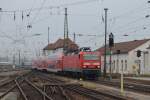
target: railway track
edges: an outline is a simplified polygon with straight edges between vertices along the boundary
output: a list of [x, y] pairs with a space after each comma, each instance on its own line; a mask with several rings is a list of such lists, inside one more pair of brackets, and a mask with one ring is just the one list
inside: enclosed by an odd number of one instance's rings
[[0, 90], [4, 92], [2, 93], [4, 94], [0, 95], [0, 99], [1, 99], [5, 96], [10, 92], [12, 91], [17, 87], [16, 80], [20, 79], [21, 81], [22, 79], [22, 77], [30, 75], [30, 71], [27, 75], [27, 73], [19, 76], [16, 76], [16, 77], [9, 80], [7, 80], [4, 82], [0, 84]]
[[[68, 91], [66, 90], [72, 91], [81, 95], [83, 95], [90, 98], [92, 100], [131, 100], [130, 98], [124, 97], [120, 95], [117, 95], [111, 94], [107, 92], [101, 91], [101, 92], [93, 90], [86, 88], [81, 85], [77, 84], [79, 85], [71, 84], [65, 85], [61, 84], [63, 81], [57, 79], [51, 78], [45, 75], [39, 75], [39, 77], [47, 81], [54, 82], [55, 82], [55, 84], [55, 86], [57, 82], [58, 86], [62, 86], [61, 87], [63, 91]], [[51, 86], [54, 85], [54, 84], [51, 84]], [[71, 99], [67, 99], [65, 100], [69, 100]], [[68, 98], [68, 95], [67, 96]]]
[[[149, 94], [150, 92], [150, 85], [148, 85], [137, 83], [130, 82], [128, 81], [129, 82], [124, 82], [124, 87], [127, 91], [128, 90], [136, 92]], [[119, 81], [115, 81], [103, 80], [98, 80], [100, 81], [95, 81], [95, 83], [101, 84], [109, 86], [111, 86], [115, 87], [120, 88], [120, 82]]]
[[59, 99], [64, 100], [71, 100], [71, 99], [63, 88], [62, 86], [66, 85], [67, 86], [64, 82], [65, 81], [61, 81], [56, 79], [52, 77], [47, 77], [45, 74], [39, 73], [34, 74], [39, 77], [42, 81], [46, 81], [43, 83], [47, 83], [42, 85], [43, 88], [40, 89], [43, 89], [44, 92], [51, 96], [53, 96], [51, 97], [55, 100], [61, 100]]
[[141, 80], [128, 78], [124, 78], [126, 82], [130, 82], [139, 84], [150, 85], [150, 80]]
[[[139, 93], [148, 94], [150, 94], [150, 81], [147, 81], [143, 80], [139, 81], [131, 79], [126, 79], [124, 80], [125, 84], [124, 82], [124, 88], [127, 90]], [[101, 80], [96, 81], [98, 80], [94, 81], [94, 83], [103, 84], [101, 85], [111, 86], [115, 87], [120, 88], [120, 80], [116, 80], [112, 81], [108, 80], [104, 79], [106, 80], [103, 79], [99, 79]], [[88, 80], [86, 81], [93, 82], [93, 79], [92, 81]], [[71, 78], [73, 77], [68, 77]], [[60, 76], [59, 74], [58, 76]]]
[[37, 87], [26, 78], [28, 77], [32, 74], [29, 73], [27, 74], [25, 74], [21, 76], [19, 76], [12, 80], [2, 84], [1, 86], [6, 87], [4, 88], [8, 87], [7, 88], [3, 94], [1, 96], [0, 94], [0, 99], [1, 99], [5, 96], [10, 92], [15, 89], [18, 89], [21, 95], [21, 96], [20, 98], [24, 100], [42, 100], [43, 96], [44, 98], [45, 96], [46, 100], [54, 100], [50, 97], [44, 92]]
[[80, 94], [82, 94], [89, 97], [94, 99], [95, 100], [131, 100], [128, 98], [126, 98], [120, 95], [115, 95], [107, 93], [103, 91], [102, 92], [89, 89], [85, 88], [81, 86], [70, 86], [66, 87], [67, 89], [72, 90]]
[[6, 96], [9, 92], [14, 91], [16, 91], [20, 93], [20, 95], [19, 100], [130, 100], [127, 98], [123, 97], [119, 95], [113, 95], [103, 91], [99, 92], [94, 90], [88, 89], [79, 84], [67, 83], [64, 81], [57, 79], [54, 74], [54, 76], [50, 76], [44, 73], [39, 72], [35, 71], [31, 71], [31, 72], [16, 77], [11, 80], [9, 80], [0, 85], [0, 91], [3, 91], [3, 93], [4, 94], [0, 95], [0, 99], [1, 99]]

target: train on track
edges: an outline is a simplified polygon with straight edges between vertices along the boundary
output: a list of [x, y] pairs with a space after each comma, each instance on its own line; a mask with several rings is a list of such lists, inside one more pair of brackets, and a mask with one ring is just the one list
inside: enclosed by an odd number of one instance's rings
[[82, 50], [84, 51], [81, 51], [76, 54], [66, 54], [68, 55], [61, 54], [45, 57], [41, 57], [33, 60], [32, 64], [32, 68], [35, 69], [41, 70], [48, 71], [65, 75], [76, 76], [74, 77], [90, 78], [95, 79], [99, 77], [100, 76], [101, 62], [101, 54], [99, 52], [87, 50]]

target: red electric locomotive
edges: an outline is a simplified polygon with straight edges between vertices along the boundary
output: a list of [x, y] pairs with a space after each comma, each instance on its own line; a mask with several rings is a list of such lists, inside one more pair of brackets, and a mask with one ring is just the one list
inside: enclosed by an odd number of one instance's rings
[[62, 65], [63, 72], [67, 72], [71, 74], [75, 74], [77, 76], [89, 78], [95, 78], [99, 76], [100, 74], [101, 63], [100, 62], [100, 54], [97, 52], [86, 51], [85, 53], [85, 51], [81, 51], [81, 52], [78, 53], [80, 54], [71, 55], [63, 56], [62, 61], [63, 65], [62, 63], [63, 67]]
[[[46, 64], [41, 63], [43, 64], [40, 65], [43, 65], [43, 69], [47, 68], [47, 71], [51, 71], [65, 74], [74, 75], [79, 77], [92, 78], [96, 78], [100, 75], [101, 61], [101, 56], [99, 52], [91, 51], [86, 48], [88, 50], [80, 50], [80, 52], [76, 54], [72, 54], [72, 53], [65, 55], [57, 56], [56, 58], [56, 55], [54, 60], [54, 57], [50, 57], [46, 59], [44, 63]], [[37, 67], [39, 67], [38, 65]]]

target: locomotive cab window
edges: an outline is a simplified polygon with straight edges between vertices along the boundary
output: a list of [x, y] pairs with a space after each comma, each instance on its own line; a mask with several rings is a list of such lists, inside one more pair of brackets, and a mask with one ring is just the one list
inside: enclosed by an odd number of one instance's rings
[[99, 56], [97, 55], [89, 54], [85, 54], [84, 56], [84, 60], [98, 60], [99, 58]]

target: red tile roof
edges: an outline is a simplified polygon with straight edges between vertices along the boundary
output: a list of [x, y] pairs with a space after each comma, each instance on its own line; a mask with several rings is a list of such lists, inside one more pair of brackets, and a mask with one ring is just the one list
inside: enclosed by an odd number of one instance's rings
[[[52, 43], [46, 46], [43, 50], [55, 50], [59, 48], [63, 48], [64, 46], [64, 39], [59, 39], [54, 43]], [[69, 39], [65, 39], [65, 42], [69, 43], [68, 44], [68, 48], [70, 49], [74, 49], [74, 50], [78, 49], [78, 45], [73, 42], [73, 41]]]
[[[142, 39], [144, 40], [139, 40], [129, 41], [125, 42], [115, 43], [113, 48], [112, 49], [113, 54], [116, 54], [118, 49], [119, 51], [120, 49], [120, 53], [127, 53], [132, 50], [145, 43], [149, 41], [150, 39]], [[98, 51], [104, 52], [104, 47], [102, 47], [98, 49], [96, 50]], [[110, 51], [108, 47], [108, 45], [106, 49], [108, 51]]]

